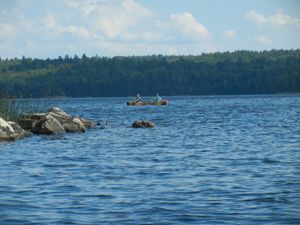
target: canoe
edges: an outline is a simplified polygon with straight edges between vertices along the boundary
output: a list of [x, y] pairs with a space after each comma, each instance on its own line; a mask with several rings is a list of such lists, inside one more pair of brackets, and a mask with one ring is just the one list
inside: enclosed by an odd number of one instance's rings
[[133, 102], [127, 101], [127, 105], [130, 106], [138, 106], [153, 105], [159, 106], [162, 105], [166, 105], [168, 104], [168, 100], [164, 100], [157, 102], [153, 101], [143, 102]]

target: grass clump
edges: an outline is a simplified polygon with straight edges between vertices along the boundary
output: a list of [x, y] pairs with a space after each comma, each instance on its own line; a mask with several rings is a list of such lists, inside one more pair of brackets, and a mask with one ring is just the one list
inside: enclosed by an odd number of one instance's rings
[[14, 100], [13, 99], [9, 99], [3, 98], [0, 97], [0, 117], [4, 119], [5, 120], [13, 120], [18, 117], [18, 112], [16, 104]]

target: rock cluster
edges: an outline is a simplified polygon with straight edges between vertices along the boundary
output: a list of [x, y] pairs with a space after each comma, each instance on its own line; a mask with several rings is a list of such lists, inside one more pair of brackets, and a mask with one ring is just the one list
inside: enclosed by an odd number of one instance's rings
[[[0, 141], [13, 141], [31, 134], [41, 134], [45, 135], [52, 134], [61, 134], [67, 132], [85, 132], [86, 129], [93, 128], [97, 125], [95, 122], [68, 114], [57, 107], [53, 107], [46, 113], [40, 113], [28, 114], [20, 116], [15, 122], [10, 121], [6, 121], [0, 118]], [[152, 128], [156, 126], [153, 122], [146, 120], [136, 120], [132, 125], [133, 128]]]
[[96, 122], [92, 121], [78, 117], [75, 117], [66, 113], [57, 107], [53, 107], [46, 113], [39, 113], [23, 115], [17, 118], [16, 122], [8, 122], [0, 118], [0, 141], [7, 141], [16, 140], [27, 135], [27, 134], [31, 132], [35, 134], [59, 134], [67, 132], [85, 132], [87, 128], [92, 128], [96, 126]]
[[36, 134], [51, 134], [55, 133], [74, 132], [85, 132], [87, 128], [92, 128], [96, 126], [96, 123], [92, 121], [78, 117], [75, 117], [71, 115], [66, 113], [57, 107], [52, 107], [47, 113], [31, 114], [22, 116], [17, 119], [17, 123], [25, 130], [29, 130]]

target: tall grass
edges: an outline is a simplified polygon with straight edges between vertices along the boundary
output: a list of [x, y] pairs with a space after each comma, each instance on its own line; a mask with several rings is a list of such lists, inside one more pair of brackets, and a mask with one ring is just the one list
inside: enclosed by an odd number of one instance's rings
[[7, 93], [2, 93], [0, 89], [0, 117], [8, 121], [16, 121], [18, 117], [25, 114], [29, 114], [42, 113], [47, 112], [49, 108], [53, 107], [53, 103], [45, 101], [42, 99], [39, 100], [29, 99], [16, 98], [11, 95]]
[[4, 119], [5, 120], [13, 120], [17, 118], [18, 114], [17, 106], [14, 100], [12, 99], [10, 99], [0, 98], [0, 117]]

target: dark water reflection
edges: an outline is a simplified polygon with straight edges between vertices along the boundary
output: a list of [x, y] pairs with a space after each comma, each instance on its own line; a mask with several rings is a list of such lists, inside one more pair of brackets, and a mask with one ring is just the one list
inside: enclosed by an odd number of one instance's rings
[[[82, 134], [67, 134], [63, 136], [34, 136], [17, 142], [0, 144], [0, 224], [258, 224], [300, 224], [300, 95], [275, 96], [225, 96], [203, 97], [169, 97], [171, 105], [164, 107], [147, 106], [143, 107], [129, 107], [125, 105], [126, 98], [45, 99], [29, 100], [22, 100], [22, 104], [47, 108], [56, 104], [69, 113], [108, 123], [103, 130], [99, 127]], [[129, 126], [136, 119], [149, 119], [158, 126], [153, 129], [134, 129]]]

